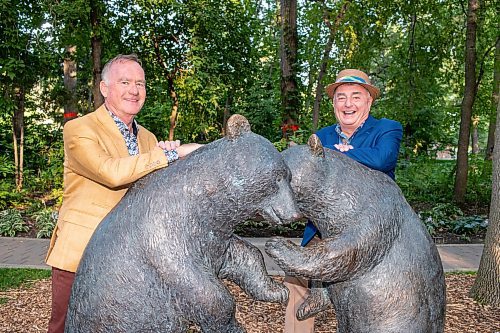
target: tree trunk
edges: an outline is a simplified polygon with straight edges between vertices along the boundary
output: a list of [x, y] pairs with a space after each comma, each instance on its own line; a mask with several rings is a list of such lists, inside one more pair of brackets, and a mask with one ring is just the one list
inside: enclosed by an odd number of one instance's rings
[[[475, 300], [482, 304], [488, 304], [496, 307], [500, 307], [500, 212], [500, 122], [496, 122], [496, 126], [493, 159], [492, 192], [490, 207], [489, 224], [485, 239], [484, 247], [476, 279], [474, 284], [470, 292], [470, 296]], [[499, 120], [500, 115], [500, 101], [498, 101], [496, 113]]]
[[475, 115], [472, 119], [472, 129], [471, 138], [472, 154], [476, 155], [480, 153], [479, 140], [478, 128], [479, 124], [479, 117]]
[[[407, 122], [405, 126], [405, 146], [411, 148], [415, 154], [419, 154], [420, 147], [414, 140], [415, 109], [415, 100], [416, 86], [415, 81], [417, 58], [416, 60], [415, 41], [415, 32], [417, 20], [417, 15], [415, 11], [410, 18], [409, 41], [410, 39], [408, 54], [408, 73], [409, 71], [408, 90], [409, 94], [408, 98], [407, 117], [406, 115]], [[416, 11], [415, 6], [414, 9]]]
[[472, 110], [476, 94], [476, 52], [475, 48], [477, 24], [477, 12], [479, 8], [479, 0], [469, 0], [468, 8], [465, 51], [465, 81], [464, 96], [461, 107], [461, 119], [458, 146], [456, 174], [454, 192], [454, 201], [460, 204], [464, 202], [467, 184], [468, 162], [468, 152], [471, 122]]
[[173, 141], [174, 139], [174, 134], [177, 122], [178, 112], [178, 107], [179, 103], [174, 83], [174, 79], [173, 75], [169, 74], [167, 74], [168, 83], [169, 89], [169, 94], [172, 101], [172, 107], [170, 117], [169, 137], [169, 141]]
[[90, 16], [92, 31], [91, 45], [91, 49], [93, 65], [93, 85], [92, 89], [93, 101], [93, 108], [96, 109], [104, 103], [104, 99], [101, 93], [99, 88], [101, 79], [101, 62], [102, 46], [102, 42], [99, 31], [100, 29], [100, 23], [101, 13], [98, 1], [91, 1], [91, 9]]
[[67, 97], [66, 102], [64, 106], [64, 121], [66, 122], [77, 117], [78, 116], [76, 92], [77, 82], [77, 71], [76, 62], [74, 59], [76, 52], [76, 46], [68, 46], [66, 49], [66, 56], [64, 60], [64, 85], [67, 93]]
[[25, 103], [24, 105], [25, 97], [25, 92], [23, 86], [15, 89], [14, 94], [15, 92], [16, 109], [15, 109], [12, 121], [13, 129], [13, 144], [14, 152], [15, 174], [16, 189], [19, 191], [21, 190], [23, 185], [24, 143], [24, 121]]
[[226, 102], [225, 104], [223, 118], [222, 135], [225, 136], [226, 134], [225, 130], [226, 128], [227, 121], [231, 115], [230, 109], [232, 102], [232, 96], [228, 91], [228, 94], [226, 98]]
[[281, 28], [280, 50], [281, 64], [281, 88], [282, 120], [282, 128], [284, 136], [286, 137], [287, 129], [297, 124], [297, 117], [299, 106], [299, 102], [298, 87], [296, 78], [297, 70], [297, 47], [298, 43], [297, 22], [297, 0], [280, 0]]
[[329, 13], [325, 5], [324, 7], [323, 14], [323, 19], [325, 23], [329, 29], [330, 33], [324, 50], [316, 84], [315, 98], [313, 107], [312, 126], [312, 131], [315, 132], [318, 126], [319, 118], [319, 113], [321, 101], [323, 94], [323, 78], [326, 72], [330, 53], [332, 48], [336, 33], [339, 26], [352, 0], [345, 0], [339, 12], [333, 25], [331, 23], [329, 20]]
[[496, 43], [495, 51], [494, 70], [494, 75], [492, 97], [492, 106], [490, 116], [490, 122], [488, 132], [488, 140], [487, 142], [485, 159], [491, 159], [492, 157], [494, 146], [494, 138], [496, 122], [496, 112], [495, 107], [498, 103], [500, 91], [500, 38], [497, 38]]
[[157, 62], [157, 63], [161, 65], [163, 70], [164, 75], [167, 80], [168, 84], [169, 95], [172, 101], [172, 106], [170, 115], [169, 120], [170, 124], [169, 131], [169, 141], [173, 141], [177, 122], [179, 102], [175, 87], [174, 80], [176, 74], [179, 70], [179, 68], [175, 68], [171, 71], [169, 71], [167, 65], [163, 59], [161, 50], [160, 49], [160, 42], [162, 37], [154, 34], [153, 39], [154, 50]]

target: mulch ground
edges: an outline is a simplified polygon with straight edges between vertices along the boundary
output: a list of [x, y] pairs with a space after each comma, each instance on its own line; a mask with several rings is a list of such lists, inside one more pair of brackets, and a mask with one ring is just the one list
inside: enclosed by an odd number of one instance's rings
[[[41, 280], [36, 282], [30, 287], [25, 287], [4, 292], [0, 292], [0, 332], [17, 333], [46, 332], [50, 313], [50, 295], [51, 289], [50, 280]], [[489, 306], [482, 306], [468, 297], [468, 293], [474, 281], [474, 275], [454, 274], [446, 274], [447, 294], [446, 333], [500, 333], [500, 309]], [[228, 283], [228, 287], [235, 296], [237, 303], [237, 319], [246, 329], [248, 333], [274, 333], [283, 331], [284, 306], [276, 304], [254, 301], [249, 298], [235, 285]], [[336, 329], [334, 312], [330, 310], [316, 317], [316, 333], [333, 333]], [[190, 332], [199, 332], [197, 328], [192, 328]]]

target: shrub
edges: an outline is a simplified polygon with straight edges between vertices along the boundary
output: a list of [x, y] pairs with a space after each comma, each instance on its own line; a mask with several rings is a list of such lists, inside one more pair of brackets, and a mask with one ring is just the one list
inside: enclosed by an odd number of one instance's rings
[[5, 236], [13, 237], [19, 232], [27, 232], [29, 228], [25, 223], [19, 211], [15, 209], [8, 209], [0, 212], [0, 235]]
[[461, 209], [453, 204], [449, 203], [439, 203], [431, 209], [419, 212], [419, 216], [426, 227], [428, 231], [431, 236], [435, 235], [437, 231], [442, 231], [449, 230], [452, 226], [452, 222], [458, 218], [463, 216], [463, 213]]
[[481, 216], [476, 215], [472, 216], [465, 216], [461, 217], [455, 221], [454, 221], [452, 229], [453, 233], [460, 235], [463, 239], [469, 240], [470, 236], [479, 234], [485, 232], [488, 226], [488, 219]]
[[460, 236], [462, 239], [470, 241], [470, 236], [481, 234], [486, 232], [488, 224], [487, 218], [479, 215], [465, 216], [461, 209], [450, 203], [439, 203], [431, 209], [419, 212], [419, 216], [432, 237], [439, 231], [444, 232], [449, 232]]
[[304, 144], [306, 144], [309, 138], [309, 136], [307, 136], [308, 132], [304, 130], [299, 129], [295, 131], [294, 130], [293, 134], [288, 137], [288, 139], [283, 138], [278, 141], [273, 143], [277, 150], [281, 152], [282, 151], [288, 148], [291, 143], [299, 145]]
[[436, 202], [451, 201], [454, 187], [454, 165], [455, 161], [441, 161], [433, 159], [420, 157], [416, 159], [408, 161], [404, 160], [399, 160], [396, 172], [396, 181], [406, 198], [410, 202]]
[[15, 203], [21, 200], [22, 200], [22, 192], [18, 192], [15, 187], [15, 185], [4, 179], [0, 181], [0, 210], [4, 210], [11, 206]]
[[51, 238], [53, 230], [56, 224], [58, 216], [58, 213], [49, 208], [44, 208], [32, 214], [33, 219], [35, 220], [35, 224], [38, 231], [36, 237], [39, 238]]
[[[453, 198], [455, 178], [456, 164], [456, 160], [438, 160], [424, 156], [408, 160], [399, 159], [396, 171], [396, 181], [406, 198], [410, 202], [426, 202], [430, 203], [439, 202], [452, 202]], [[473, 155], [469, 160], [467, 192], [466, 193], [466, 202], [471, 203], [478, 203], [481, 205], [488, 205], [491, 197], [492, 173], [491, 161], [486, 161], [482, 158]]]
[[4, 156], [0, 156], [0, 175], [4, 178], [12, 178], [15, 173], [15, 167], [13, 161], [8, 158]]

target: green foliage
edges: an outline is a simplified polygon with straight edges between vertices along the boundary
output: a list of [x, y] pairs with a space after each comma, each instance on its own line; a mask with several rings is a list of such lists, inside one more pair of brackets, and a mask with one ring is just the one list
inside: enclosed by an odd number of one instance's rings
[[457, 219], [459, 217], [463, 217], [463, 213], [461, 209], [453, 204], [449, 203], [439, 203], [430, 209], [419, 212], [419, 216], [422, 221], [426, 227], [430, 235], [435, 235], [437, 231], [441, 231], [449, 229], [450, 225], [450, 221]]
[[28, 286], [37, 280], [45, 279], [51, 277], [51, 271], [43, 269], [29, 269], [7, 268], [0, 268], [0, 291], [6, 291], [10, 289], [18, 288], [21, 286]]
[[11, 182], [7, 180], [0, 180], [0, 210], [6, 209], [6, 208], [10, 207], [13, 203], [17, 202], [23, 198], [21, 198], [22, 194], [21, 193], [16, 191], [15, 189], [15, 185]]
[[[298, 82], [301, 104], [297, 111], [300, 130], [287, 139], [281, 139], [280, 52], [280, 22], [279, 5], [276, 1], [189, 0], [138, 0], [132, 5], [126, 0], [20, 1], [0, 1], [2, 41], [0, 48], [0, 126], [5, 129], [0, 134], [0, 210], [15, 207], [24, 210], [27, 217], [47, 208], [36, 201], [42, 197], [50, 208], [61, 204], [63, 175], [62, 109], [69, 96], [64, 86], [61, 63], [68, 54], [64, 50], [71, 45], [76, 45], [77, 83], [76, 97], [80, 115], [91, 111], [92, 68], [91, 37], [99, 37], [102, 44], [102, 64], [119, 53], [137, 53], [143, 61], [147, 79], [148, 99], [137, 120], [161, 139], [167, 138], [173, 101], [169, 93], [175, 91], [179, 105], [175, 138], [185, 142], [209, 142], [222, 136], [224, 119], [230, 114], [239, 113], [248, 118], [254, 132], [268, 138], [281, 151], [291, 142], [305, 143], [310, 133], [317, 81], [330, 31], [324, 20], [334, 24], [343, 2], [302, 1], [298, 3]], [[441, 161], [433, 159], [438, 149], [456, 149], [460, 117], [460, 104], [463, 96], [464, 64], [465, 16], [460, 2], [423, 0], [418, 2], [368, 0], [361, 2], [351, 2], [336, 31], [322, 84], [331, 83], [339, 70], [347, 67], [365, 69], [383, 93], [372, 108], [375, 116], [396, 119], [402, 123], [405, 131], [397, 173], [397, 182], [409, 202], [440, 204], [453, 201], [455, 161]], [[491, 102], [494, 73], [494, 44], [498, 36], [497, 7], [487, 0], [479, 13], [477, 42], [478, 66], [483, 71], [479, 85], [473, 114], [478, 119], [480, 147], [485, 147], [490, 114], [496, 112]], [[486, 206], [491, 198], [491, 161], [484, 161], [482, 154], [470, 158], [466, 202]], [[24, 189], [18, 193], [14, 184], [14, 159], [12, 137], [12, 116], [22, 105], [24, 110]], [[330, 100], [324, 95], [320, 100], [319, 128], [335, 121]], [[91, 27], [89, 19], [92, 6], [99, 9], [99, 27]], [[447, 221], [437, 217], [445, 208], [439, 207], [432, 212], [433, 221]], [[43, 234], [48, 235], [51, 225], [47, 222], [42, 225]], [[21, 87], [25, 97], [22, 101], [18, 99]]]
[[[456, 160], [439, 160], [424, 156], [420, 156], [410, 160], [400, 159], [396, 171], [396, 180], [403, 193], [409, 202], [451, 202], [454, 188]], [[491, 161], [486, 161], [478, 156], [474, 156], [469, 159], [468, 187], [467, 188], [466, 201], [470, 203], [478, 203], [484, 205], [489, 203], [491, 196]]]
[[281, 152], [282, 151], [289, 147], [290, 145], [297, 144], [297, 145], [306, 144], [308, 139], [309, 139], [310, 133], [307, 131], [299, 129], [299, 130], [292, 132], [294, 133], [287, 138], [283, 138], [278, 141], [273, 143], [277, 150]]
[[482, 216], [475, 215], [471, 216], [464, 216], [457, 219], [453, 224], [452, 229], [453, 233], [460, 235], [465, 239], [469, 239], [470, 236], [485, 232], [488, 226], [488, 219]]
[[445, 275], [470, 275], [474, 276], [477, 275], [477, 271], [453, 271], [451, 272], [445, 272]]
[[466, 201], [470, 203], [489, 203], [491, 199], [492, 179], [492, 160], [484, 160], [483, 155], [473, 155], [469, 158], [468, 181], [467, 186]]
[[28, 231], [28, 227], [24, 221], [19, 211], [15, 209], [8, 209], [0, 212], [0, 236], [6, 236], [13, 237], [19, 232], [24, 232]]
[[301, 220], [295, 221], [289, 224], [290, 229], [295, 230], [304, 230], [307, 223], [307, 220], [303, 219], [299, 219]]
[[421, 211], [419, 212], [419, 216], [426, 227], [430, 235], [433, 236], [438, 232], [449, 232], [460, 236], [462, 239], [470, 241], [470, 236], [481, 234], [487, 231], [488, 221], [485, 216], [472, 215], [474, 216], [465, 216], [461, 209], [452, 203], [438, 203], [430, 209]]
[[53, 230], [57, 222], [58, 213], [53, 210], [49, 208], [44, 208], [32, 214], [32, 218], [35, 220], [35, 224], [37, 231], [36, 238], [51, 238]]
[[15, 172], [15, 167], [13, 161], [6, 156], [0, 156], [0, 175], [4, 178], [9, 178], [13, 176]]
[[[418, 212], [430, 235], [434, 235], [438, 232], [449, 232], [462, 236], [465, 240], [471, 235], [485, 231], [487, 224], [485, 218], [477, 216], [465, 216], [461, 208], [452, 203], [452, 197], [454, 185], [455, 160], [440, 160], [422, 156], [409, 160], [400, 160], [396, 172], [396, 180], [406, 198], [410, 203], [419, 204], [424, 203], [432, 208]], [[466, 198], [468, 205], [488, 206], [491, 195], [491, 161], [485, 161], [478, 157], [472, 156], [469, 161], [469, 179]]]
[[451, 197], [453, 192], [454, 180], [454, 173], [455, 161], [443, 161], [432, 159], [425, 157], [419, 157], [412, 160], [399, 160], [396, 172], [396, 181], [406, 198], [410, 202], [434, 202], [451, 201]]

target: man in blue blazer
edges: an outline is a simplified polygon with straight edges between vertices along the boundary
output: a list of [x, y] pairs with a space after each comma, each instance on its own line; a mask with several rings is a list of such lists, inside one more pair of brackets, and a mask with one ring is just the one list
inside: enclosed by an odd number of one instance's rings
[[[341, 152], [370, 168], [383, 172], [393, 179], [395, 178], [395, 169], [398, 157], [400, 144], [403, 133], [401, 123], [383, 118], [378, 120], [369, 114], [373, 101], [380, 96], [380, 90], [371, 83], [368, 77], [364, 72], [354, 69], [346, 69], [339, 72], [335, 82], [326, 87], [326, 92], [333, 102], [335, 116], [338, 123], [321, 129], [315, 132], [324, 147]], [[303, 299], [307, 294], [307, 282], [299, 279], [287, 277], [285, 281], [287, 286], [290, 290], [290, 297], [285, 320], [285, 333], [293, 332], [308, 333], [314, 331], [314, 318], [300, 322], [295, 318], [295, 314]], [[314, 237], [319, 230], [309, 221], [306, 227], [301, 245], [306, 246]]]

